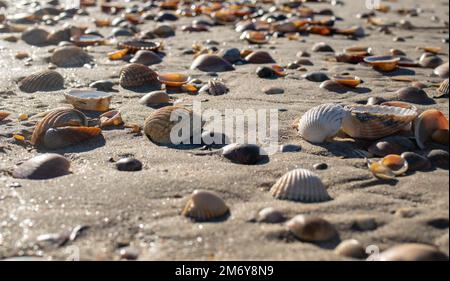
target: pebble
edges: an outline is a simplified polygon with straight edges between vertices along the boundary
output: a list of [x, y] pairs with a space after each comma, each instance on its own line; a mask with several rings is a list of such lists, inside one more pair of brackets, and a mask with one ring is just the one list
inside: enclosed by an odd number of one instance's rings
[[116, 162], [116, 168], [120, 171], [138, 171], [142, 170], [142, 163], [138, 160], [134, 158], [122, 158]]
[[136, 260], [139, 256], [139, 252], [137, 249], [130, 247], [126, 247], [119, 250], [119, 254], [121, 259], [130, 260]]
[[262, 92], [268, 95], [282, 94], [284, 93], [284, 89], [277, 87], [269, 87], [271, 86], [262, 88]]
[[268, 67], [262, 66], [264, 67], [258, 67], [256, 71], [257, 76], [261, 78], [270, 78], [275, 77], [275, 73], [274, 70]]
[[449, 168], [449, 153], [446, 151], [440, 149], [436, 149], [431, 151], [430, 151], [427, 156], [427, 157], [431, 162], [433, 165], [434, 166], [439, 168], [448, 170]]
[[375, 230], [378, 226], [376, 220], [373, 218], [359, 218], [355, 220], [354, 221], [352, 225], [352, 229], [359, 231], [370, 231]]

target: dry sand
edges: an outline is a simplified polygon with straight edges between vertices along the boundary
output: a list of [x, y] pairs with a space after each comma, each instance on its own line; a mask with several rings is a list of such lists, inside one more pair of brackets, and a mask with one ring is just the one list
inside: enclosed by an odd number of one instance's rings
[[[140, 251], [139, 260], [341, 260], [332, 250], [339, 241], [322, 244], [313, 244], [285, 239], [283, 224], [260, 224], [248, 222], [259, 209], [270, 206], [284, 209], [290, 217], [300, 214], [311, 214], [324, 217], [337, 226], [341, 240], [355, 238], [365, 246], [376, 245], [382, 250], [401, 243], [418, 242], [438, 245], [440, 250], [448, 254], [449, 176], [447, 169], [413, 173], [389, 184], [374, 178], [367, 169], [363, 159], [338, 157], [365, 143], [342, 142], [318, 146], [302, 141], [291, 127], [292, 121], [314, 106], [326, 102], [364, 102], [372, 95], [394, 100], [395, 91], [409, 83], [390, 81], [388, 77], [366, 66], [327, 62], [324, 54], [311, 52], [314, 66], [307, 66], [308, 71], [325, 70], [331, 75], [346, 72], [359, 76], [365, 81], [362, 93], [337, 94], [320, 90], [319, 84], [301, 79], [302, 71], [290, 70], [287, 77], [274, 80], [261, 80], [255, 74], [256, 65], [236, 66], [237, 70], [218, 75], [230, 89], [229, 94], [214, 97], [210, 96], [178, 94], [171, 95], [187, 105], [202, 99], [204, 108], [224, 109], [229, 108], [272, 108], [285, 109], [279, 113], [280, 140], [281, 144], [300, 144], [302, 152], [271, 155], [269, 163], [253, 166], [235, 165], [216, 156], [197, 157], [190, 154], [193, 150], [179, 150], [154, 145], [143, 136], [135, 136], [124, 129], [104, 130], [104, 140], [97, 139], [73, 147], [56, 151], [72, 161], [72, 174], [55, 179], [38, 181], [12, 179], [6, 172], [22, 161], [40, 153], [13, 143], [6, 135], [18, 129], [18, 113], [34, 114], [64, 105], [64, 91], [28, 94], [21, 92], [15, 82], [18, 78], [46, 68], [45, 58], [53, 47], [32, 48], [23, 42], [11, 43], [0, 41], [0, 110], [12, 112], [12, 122], [0, 124], [0, 177], [0, 258], [40, 255], [53, 259], [67, 259], [72, 246], [77, 246], [82, 260], [119, 259], [118, 249], [129, 244]], [[296, 61], [296, 53], [301, 50], [309, 51], [314, 43], [327, 41], [336, 51], [355, 44], [372, 46], [380, 55], [392, 48], [402, 49], [413, 59], [422, 55], [417, 46], [443, 47], [443, 60], [448, 61], [448, 45], [441, 40], [448, 35], [448, 29], [422, 29], [411, 31], [393, 28], [395, 35], [386, 35], [366, 28], [368, 36], [357, 42], [338, 37], [303, 36], [300, 41], [290, 41], [286, 38], [275, 39], [276, 43], [261, 47], [270, 52], [280, 65]], [[174, 23], [178, 26], [176, 37], [165, 39], [167, 55], [162, 63], [151, 67], [159, 72], [184, 72], [205, 81], [210, 78], [204, 73], [189, 70], [192, 55], [182, 55], [194, 42], [209, 39], [219, 41], [222, 47], [246, 48], [248, 44], [238, 39], [240, 35], [229, 27], [215, 27], [206, 33], [184, 33], [178, 28], [192, 19], [184, 18]], [[274, 200], [268, 192], [272, 184], [285, 173], [295, 168], [313, 169], [316, 163], [328, 163], [328, 170], [317, 171], [334, 200], [317, 205]], [[225, 222], [195, 223], [181, 216], [180, 212], [188, 197], [196, 188], [217, 191], [231, 208], [231, 215]], [[83, 86], [100, 79], [118, 80], [118, 71], [126, 62], [110, 62], [105, 55], [115, 47], [103, 46], [91, 48], [88, 52], [95, 57], [96, 68], [56, 69], [65, 77], [66, 89]], [[137, 103], [142, 94], [116, 87], [112, 107], [120, 110], [126, 122], [142, 123], [153, 110]], [[406, 18], [418, 26], [443, 25], [431, 22], [430, 17], [448, 18], [449, 1], [425, 1], [410, 0], [388, 3], [393, 8], [422, 7], [420, 17]], [[61, 233], [78, 225], [90, 227], [75, 241], [62, 247], [36, 244], [36, 236], [48, 233]], [[346, 5], [333, 7], [336, 14], [346, 20], [335, 24], [342, 26], [365, 23], [354, 15], [366, 11], [364, 1], [343, 1]], [[131, 155], [145, 163], [142, 172], [118, 172], [109, 160]], [[438, 78], [430, 76], [432, 69], [411, 68], [416, 79], [423, 82], [439, 82]], [[30, 51], [34, 60], [30, 67], [13, 57], [18, 50]], [[417, 106], [421, 110], [435, 107], [448, 115], [448, 97], [428, 106]], [[269, 85], [283, 87], [285, 94], [269, 96], [262, 93], [261, 88]], [[330, 4], [310, 3], [314, 9], [329, 8]], [[403, 18], [392, 12], [383, 16], [396, 21]], [[139, 28], [146, 30], [155, 26], [155, 22], [147, 22]], [[373, 225], [369, 229], [357, 230], [357, 223]], [[393, 36], [407, 37], [406, 42], [393, 42]], [[411, 215], [405, 218], [394, 213], [401, 209]], [[109, 35], [110, 29], [100, 29], [104, 35]], [[430, 95], [436, 88], [427, 88]]]

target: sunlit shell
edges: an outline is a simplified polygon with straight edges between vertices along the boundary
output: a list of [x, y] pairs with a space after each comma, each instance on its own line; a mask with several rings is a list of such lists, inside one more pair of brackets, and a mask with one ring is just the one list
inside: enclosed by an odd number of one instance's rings
[[100, 127], [117, 126], [123, 124], [123, 120], [121, 114], [121, 112], [117, 110], [112, 110], [107, 112], [106, 112], [99, 116], [100, 126]]
[[342, 85], [354, 88], [361, 84], [363, 82], [362, 79], [356, 76], [333, 76], [333, 80]]
[[409, 138], [401, 136], [397, 136], [389, 136], [379, 140], [375, 141], [368, 149], [369, 152], [376, 156], [383, 157], [390, 154], [400, 154], [404, 152], [413, 150], [415, 148], [415, 144]]
[[430, 140], [434, 132], [438, 130], [449, 130], [449, 121], [441, 111], [434, 109], [430, 109], [421, 113], [414, 122], [414, 131], [415, 137], [417, 144], [421, 149], [425, 149], [426, 145], [425, 146], [426, 142]]
[[342, 130], [348, 135], [354, 138], [371, 139], [378, 139], [395, 133], [401, 130], [412, 122], [417, 117], [417, 110], [390, 106], [368, 105], [349, 105], [344, 108], [350, 113], [343, 119], [342, 126]]
[[61, 108], [50, 112], [41, 120], [37, 124], [33, 132], [31, 140], [31, 144], [35, 145], [39, 145], [44, 135], [48, 129], [53, 128], [63, 127], [70, 126], [87, 126], [88, 121], [85, 115], [81, 112], [75, 109], [65, 108]]
[[301, 137], [306, 140], [313, 143], [321, 143], [326, 141], [332, 138], [337, 134], [340, 129], [342, 124], [342, 120], [346, 117], [347, 113], [342, 106], [334, 104], [323, 104], [310, 109], [301, 117], [298, 123], [298, 132]]
[[417, 108], [413, 105], [409, 103], [405, 102], [397, 101], [388, 101], [380, 103], [381, 106], [390, 106], [397, 107], [414, 110], [417, 111]]
[[303, 169], [295, 169], [285, 174], [272, 186], [270, 191], [273, 197], [277, 199], [296, 201], [306, 203], [322, 202], [332, 200], [318, 175], [310, 171]]
[[97, 136], [101, 134], [101, 129], [94, 127], [73, 126], [64, 127], [52, 128], [48, 129], [44, 134], [42, 143], [46, 148], [51, 149], [57, 149], [75, 145]]
[[435, 67], [434, 74], [437, 75], [442, 78], [449, 78], [449, 62], [442, 64], [436, 68]]
[[83, 35], [76, 36], [72, 36], [70, 40], [72, 42], [76, 45], [80, 47], [84, 47], [98, 45], [104, 43], [104, 38], [98, 35], [87, 34], [83, 34]]
[[48, 179], [63, 176], [69, 173], [70, 164], [69, 160], [64, 157], [60, 155], [51, 153], [39, 155], [31, 159], [26, 161], [20, 165], [15, 168], [12, 174], [14, 178], [27, 179]]
[[419, 88], [413, 87], [405, 87], [400, 89], [396, 92], [399, 100], [412, 103], [419, 104], [426, 104], [431, 102], [432, 100], [430, 99], [425, 91]]
[[[177, 144], [188, 141], [192, 136], [201, 135], [201, 123], [199, 128], [194, 127], [194, 119], [196, 119], [192, 110], [178, 106], [167, 106], [153, 112], [145, 121], [144, 126], [144, 131], [147, 137], [153, 142], [160, 145], [166, 145]], [[173, 132], [172, 131], [176, 125], [179, 130]], [[179, 135], [180, 131], [187, 134], [181, 136]], [[176, 140], [172, 140], [172, 132], [176, 138]]]
[[229, 90], [227, 86], [222, 82], [218, 80], [215, 79], [211, 80], [206, 84], [200, 88], [199, 93], [202, 94], [207, 94], [216, 96], [217, 95], [221, 95], [225, 94], [230, 91]]
[[21, 38], [25, 42], [30, 45], [39, 46], [45, 45], [47, 42], [47, 38], [49, 34], [46, 30], [39, 28], [33, 28], [35, 27], [28, 29], [22, 33]]
[[448, 256], [440, 251], [435, 247], [430, 245], [414, 243], [407, 244], [402, 244], [391, 248], [379, 254], [379, 261], [448, 261]]
[[405, 152], [401, 154], [401, 158], [405, 159], [408, 164], [408, 169], [411, 171], [422, 171], [427, 170], [431, 168], [431, 162], [425, 157], [416, 153], [412, 152]]
[[441, 83], [439, 87], [436, 91], [436, 93], [434, 97], [439, 97], [448, 96], [449, 94], [449, 79], [446, 79]]
[[249, 55], [245, 57], [245, 61], [248, 63], [257, 64], [263, 64], [276, 63], [275, 61], [269, 53], [264, 51], [256, 51], [249, 54]]
[[326, 220], [319, 217], [301, 215], [297, 215], [286, 223], [287, 229], [299, 239], [303, 241], [310, 242], [316, 242], [327, 241], [332, 239], [338, 235], [337, 230], [331, 223]]
[[134, 40], [129, 40], [121, 42], [118, 45], [119, 49], [128, 49], [130, 53], [135, 53], [139, 51], [140, 50], [144, 50], [157, 52], [162, 46], [161, 43], [148, 40], [144, 40], [132, 39]]
[[348, 89], [343, 85], [333, 80], [325, 80], [327, 81], [323, 81], [320, 85], [319, 88], [327, 90], [331, 92], [342, 93], [344, 93], [348, 91]]
[[379, 162], [375, 161], [367, 160], [367, 166], [374, 176], [380, 179], [386, 180], [390, 180], [395, 179], [396, 175], [392, 172], [392, 170], [387, 167], [383, 165]]
[[129, 50], [127, 49], [121, 49], [123, 50], [114, 51], [107, 54], [109, 60], [120, 60], [124, 58], [129, 52]]
[[432, 55], [428, 53], [424, 53], [420, 58], [419, 61], [420, 65], [425, 68], [436, 68], [442, 65], [445, 62], [438, 56]]
[[159, 56], [154, 52], [152, 51], [141, 50], [137, 51], [133, 58], [129, 61], [132, 63], [137, 63], [149, 66], [152, 65], [161, 63], [162, 61], [161, 57]]
[[133, 63], [123, 67], [120, 71], [119, 84], [124, 88], [128, 88], [139, 87], [145, 85], [160, 85], [157, 73], [148, 67], [141, 64]]
[[92, 62], [92, 58], [85, 52], [81, 48], [74, 46], [67, 46], [65, 47], [58, 47], [53, 53], [50, 59], [52, 63], [60, 67], [81, 67], [84, 65]]
[[241, 35], [241, 39], [243, 40], [247, 40], [249, 43], [256, 44], [264, 44], [268, 43], [270, 38], [269, 38], [268, 34], [264, 32], [252, 31], [246, 31]]
[[365, 249], [359, 241], [355, 239], [349, 239], [343, 241], [335, 248], [334, 253], [338, 255], [343, 257], [347, 257], [357, 259], [364, 259], [367, 255], [365, 251]]
[[55, 71], [51, 70], [43, 70], [45, 71], [38, 72], [26, 77], [19, 82], [19, 89], [24, 92], [31, 93], [39, 91], [55, 91], [60, 90], [64, 88], [64, 79], [61, 74]]
[[73, 105], [77, 109], [93, 111], [98, 111], [103, 112], [109, 110], [110, 103], [113, 95], [105, 92], [90, 90], [72, 90], [64, 94], [65, 98], [68, 103]]
[[196, 221], [205, 221], [217, 219], [221, 218], [225, 216], [229, 213], [229, 208], [221, 197], [216, 193], [211, 191], [199, 190], [195, 190], [189, 199], [181, 213], [183, 216], [188, 217]]
[[264, 223], [280, 223], [285, 221], [286, 220], [286, 216], [283, 211], [280, 210], [272, 207], [268, 207], [260, 210], [257, 214], [255, 219], [257, 222]]
[[229, 11], [224, 10], [220, 10], [211, 14], [211, 18], [217, 23], [223, 25], [231, 25], [235, 23], [238, 19], [234, 14]]
[[222, 150], [222, 156], [227, 159], [236, 164], [251, 165], [257, 164], [262, 158], [263, 154], [261, 149], [258, 145], [254, 144], [245, 144], [233, 143], [225, 146]]
[[164, 91], [153, 91], [143, 96], [139, 101], [140, 104], [152, 106], [169, 103], [170, 99], [169, 95]]
[[384, 158], [380, 160], [380, 164], [390, 169], [396, 176], [401, 175], [407, 172], [408, 170], [408, 162], [403, 158], [399, 155], [395, 154], [391, 154], [384, 157]]
[[386, 72], [394, 71], [398, 66], [400, 59], [399, 57], [387, 56], [369, 56], [371, 57], [366, 57], [365, 56], [364, 61], [373, 67], [374, 69]]
[[172, 87], [180, 87], [185, 84], [189, 81], [189, 76], [179, 73], [167, 73], [163, 74], [160, 74], [158, 75], [158, 79], [159, 81], [167, 86]]
[[191, 65], [190, 69], [194, 70], [195, 69], [206, 72], [219, 72], [232, 71], [236, 69], [230, 64], [230, 63], [218, 56], [216, 55], [204, 54], [199, 56], [195, 59]]
[[7, 112], [0, 111], [0, 121], [4, 120], [6, 118], [11, 114]]

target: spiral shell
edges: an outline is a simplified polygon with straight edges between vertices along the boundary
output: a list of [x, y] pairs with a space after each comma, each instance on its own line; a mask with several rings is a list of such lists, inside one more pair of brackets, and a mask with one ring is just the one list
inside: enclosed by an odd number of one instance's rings
[[120, 74], [119, 83], [123, 88], [128, 88], [139, 87], [147, 84], [156, 85], [160, 85], [160, 82], [158, 81], [158, 77], [157, 73], [148, 67], [141, 64], [133, 63], [124, 67], [120, 70]]
[[47, 31], [40, 28], [30, 28], [23, 32], [21, 36], [21, 39], [27, 43], [27, 44], [37, 46], [42, 46], [46, 44], [48, 35], [49, 35]]
[[246, 62], [254, 64], [263, 64], [276, 63], [276, 62], [269, 53], [268, 53], [264, 51], [255, 51], [246, 56], [245, 59]]
[[295, 169], [285, 174], [272, 186], [270, 191], [273, 197], [278, 199], [285, 200], [297, 201], [305, 203], [322, 202], [332, 200], [318, 175], [306, 169]]
[[161, 57], [158, 56], [155, 52], [151, 51], [143, 50], [139, 50], [130, 61], [132, 63], [137, 63], [149, 66], [152, 65], [161, 63], [162, 61]]
[[229, 213], [229, 209], [223, 200], [219, 195], [214, 192], [210, 191], [199, 190], [195, 190], [188, 201], [186, 205], [182, 211], [182, 215], [193, 219], [197, 221], [206, 221], [211, 220], [222, 217]]
[[51, 56], [50, 61], [54, 64], [60, 67], [81, 67], [84, 65], [92, 62], [92, 58], [85, 52], [81, 48], [74, 46], [67, 46], [63, 47], [60, 47], [55, 50]]
[[219, 72], [232, 71], [236, 69], [227, 61], [220, 57], [216, 55], [204, 54], [202, 54], [195, 59], [191, 65], [190, 69], [192, 70], [197, 69], [201, 71], [208, 72]]
[[342, 125], [342, 130], [348, 135], [354, 138], [371, 139], [378, 139], [395, 133], [401, 130], [415, 119], [417, 115], [417, 110], [414, 108], [411, 109], [391, 106], [367, 105], [350, 105], [343, 108], [349, 112], [343, 120]]
[[101, 134], [101, 129], [94, 127], [88, 127], [66, 126], [68, 127], [49, 128], [45, 133], [43, 139], [43, 144], [46, 148], [51, 149], [57, 149], [66, 147], [74, 145], [82, 142], [97, 136]]
[[69, 173], [70, 163], [66, 158], [60, 155], [51, 153], [39, 155], [31, 159], [26, 161], [14, 169], [13, 174], [12, 174], [14, 178], [27, 179], [48, 179], [57, 177], [65, 175]]
[[64, 79], [61, 74], [55, 71], [51, 70], [46, 70], [44, 71], [38, 72], [26, 77], [19, 82], [19, 89], [27, 93], [31, 93], [39, 91], [54, 91], [62, 89], [64, 86]]
[[315, 143], [321, 143], [335, 136], [338, 132], [341, 127], [342, 121], [348, 114], [342, 106], [334, 104], [324, 104], [315, 107], [307, 111], [301, 118], [298, 123], [298, 132], [301, 137], [310, 142]]

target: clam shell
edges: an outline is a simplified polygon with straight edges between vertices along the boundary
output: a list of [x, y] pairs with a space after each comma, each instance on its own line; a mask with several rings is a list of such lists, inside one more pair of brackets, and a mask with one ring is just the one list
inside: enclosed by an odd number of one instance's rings
[[152, 106], [169, 103], [170, 99], [170, 96], [164, 91], [153, 91], [143, 96], [139, 101], [140, 104]]
[[66, 46], [64, 47], [58, 47], [53, 53], [50, 59], [52, 63], [60, 67], [81, 67], [84, 65], [92, 62], [92, 58], [85, 52], [81, 48], [74, 46]]
[[344, 93], [348, 91], [348, 90], [346, 87], [339, 83], [333, 80], [325, 80], [327, 81], [323, 81], [320, 85], [319, 88], [327, 90], [331, 92], [342, 93]]
[[354, 138], [371, 139], [377, 139], [391, 135], [401, 130], [415, 119], [417, 115], [417, 111], [413, 109], [407, 109], [398, 107], [371, 105], [349, 105], [344, 108], [350, 113], [343, 119], [342, 126], [342, 130], [348, 135]]
[[322, 82], [330, 79], [327, 74], [326, 74], [322, 72], [309, 72], [311, 73], [304, 74], [302, 77], [310, 81], [315, 82]]
[[425, 91], [419, 88], [415, 87], [405, 87], [403, 88], [402, 88], [397, 91], [398, 98], [401, 102], [402, 101], [418, 104], [428, 104], [432, 102], [432, 99], [430, 99]]
[[229, 213], [229, 209], [224, 201], [217, 193], [210, 191], [199, 190], [195, 190], [189, 199], [187, 203], [181, 213], [183, 216], [191, 218], [196, 221], [206, 221], [215, 219], [220, 218], [225, 216]]
[[137, 51], [133, 58], [129, 61], [132, 63], [137, 63], [149, 66], [151, 65], [158, 64], [162, 62], [162, 60], [155, 52], [151, 51], [144, 50], [141, 50]]
[[40, 91], [52, 91], [61, 90], [64, 86], [64, 79], [61, 74], [55, 71], [51, 70], [43, 70], [45, 71], [38, 72], [26, 77], [19, 82], [19, 89], [24, 92], [29, 93]]
[[97, 136], [101, 134], [101, 128], [91, 127], [68, 126], [68, 127], [51, 128], [46, 131], [43, 138], [43, 144], [46, 148], [51, 149], [57, 149], [75, 145]]
[[360, 242], [358, 240], [354, 239], [350, 239], [342, 241], [337, 247], [336, 247], [334, 251], [336, 255], [357, 259], [362, 259], [366, 258], [367, 255], [364, 248]]
[[173, 36], [175, 36], [175, 32], [174, 28], [168, 25], [158, 25], [153, 31], [153, 33], [157, 36], [161, 38], [167, 38]]
[[263, 64], [276, 63], [276, 62], [268, 52], [262, 51], [256, 51], [251, 53], [245, 57], [245, 61], [248, 63], [257, 64]]
[[31, 144], [35, 145], [39, 145], [48, 129], [53, 128], [63, 127], [70, 126], [87, 126], [88, 121], [85, 115], [81, 112], [75, 109], [65, 108], [61, 108], [50, 112], [41, 120], [37, 124], [33, 132], [31, 140]]
[[219, 56], [230, 63], [235, 63], [242, 60], [241, 53], [240, 55], [240, 50], [236, 48], [228, 48], [230, 49], [225, 49], [220, 51], [219, 54]]
[[262, 158], [261, 148], [257, 145], [253, 144], [243, 144], [233, 143], [225, 146], [222, 150], [222, 156], [227, 159], [234, 163], [239, 164], [249, 165], [253, 165], [259, 162]]
[[448, 96], [449, 94], [449, 79], [446, 79], [441, 83], [439, 87], [436, 91], [436, 93], [434, 97], [439, 97]]
[[190, 69], [194, 70], [195, 69], [206, 72], [219, 72], [232, 71], [236, 69], [227, 61], [216, 55], [204, 54], [199, 56], [195, 59], [191, 65]]
[[42, 46], [46, 44], [49, 33], [45, 30], [40, 28], [36, 28], [34, 27], [29, 29], [28, 29], [22, 33], [21, 38], [25, 42], [30, 45], [38, 46]]
[[448, 261], [448, 256], [438, 250], [436, 247], [424, 244], [412, 243], [404, 244], [393, 247], [383, 252], [379, 256], [380, 261]]
[[302, 169], [295, 169], [285, 174], [272, 186], [270, 191], [273, 197], [277, 199], [296, 201], [307, 203], [322, 202], [332, 200], [318, 175], [308, 170]]
[[135, 53], [139, 51], [140, 50], [144, 50], [157, 52], [161, 46], [161, 43], [148, 40], [144, 40], [132, 39], [134, 40], [129, 40], [123, 41], [118, 44], [119, 49], [128, 49], [130, 53]]
[[109, 106], [113, 95], [105, 92], [89, 90], [72, 90], [64, 94], [66, 101], [70, 104], [72, 104], [75, 108], [83, 110], [94, 111], [98, 111], [103, 112], [109, 110]]
[[162, 83], [169, 87], [180, 87], [188, 83], [189, 79], [189, 76], [179, 73], [167, 73], [165, 74], [159, 74], [158, 76], [158, 80]]
[[445, 79], [446, 77], [448, 80], [449, 76], [449, 62], [442, 64], [436, 68], [435, 67], [434, 74], [439, 76], [440, 77]]
[[289, 231], [293, 234], [299, 239], [303, 241], [310, 242], [316, 242], [327, 241], [337, 236], [337, 231], [333, 225], [326, 220], [319, 217], [300, 215], [295, 216], [295, 217], [288, 221], [286, 225]]
[[380, 160], [380, 164], [390, 169], [394, 175], [398, 176], [403, 174], [407, 172], [409, 168], [409, 165], [407, 161], [399, 155], [395, 154], [391, 154], [384, 157], [384, 158]]
[[100, 127], [117, 126], [123, 124], [123, 120], [120, 111], [116, 110], [113, 110], [106, 112], [99, 116], [100, 123]]
[[422, 55], [419, 60], [420, 65], [425, 68], [436, 68], [443, 64], [444, 62], [440, 57], [428, 54], [429, 53], [426, 53]]
[[441, 111], [434, 109], [430, 109], [421, 113], [414, 122], [414, 133], [417, 144], [421, 149], [425, 149], [425, 144], [431, 137], [433, 133], [437, 130], [449, 130], [449, 121]]
[[227, 86], [223, 83], [222, 82], [215, 79], [213, 80], [211, 80], [205, 85], [201, 88], [200, 87], [199, 93], [202, 94], [207, 94], [215, 96], [220, 95], [226, 94], [229, 90]]
[[377, 70], [389, 72], [394, 70], [397, 69], [400, 59], [399, 57], [387, 56], [370, 56], [364, 58], [364, 61], [370, 65], [375, 69]]
[[139, 87], [147, 84], [156, 85], [160, 85], [160, 82], [158, 81], [158, 77], [157, 73], [148, 67], [141, 64], [133, 63], [123, 67], [120, 71], [119, 84], [124, 88], [128, 88]]
[[284, 212], [278, 209], [272, 207], [268, 207], [260, 210], [257, 214], [255, 219], [257, 222], [264, 223], [272, 223], [272, 224], [284, 222], [286, 219]]
[[301, 117], [298, 123], [298, 132], [301, 137], [306, 140], [313, 143], [321, 143], [333, 137], [337, 134], [341, 127], [342, 121], [348, 114], [342, 106], [334, 104], [323, 104], [310, 109]]
[[15, 168], [12, 174], [14, 178], [27, 179], [49, 179], [69, 174], [70, 161], [61, 155], [50, 153], [39, 155], [31, 159], [26, 161], [20, 165]]

